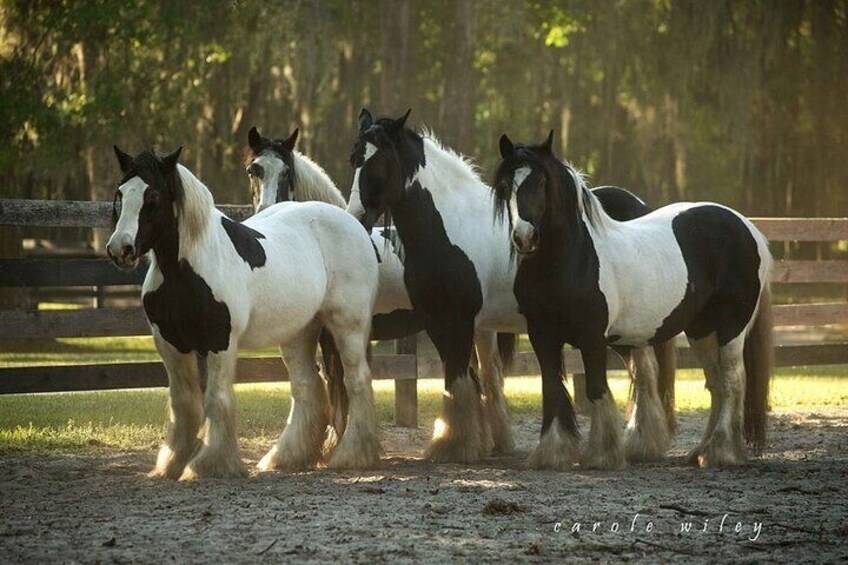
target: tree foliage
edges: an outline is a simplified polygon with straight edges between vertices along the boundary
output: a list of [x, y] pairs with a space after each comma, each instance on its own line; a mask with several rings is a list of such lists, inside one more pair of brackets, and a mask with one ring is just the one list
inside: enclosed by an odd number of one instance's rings
[[497, 162], [497, 138], [505, 131], [516, 140], [539, 140], [554, 128], [562, 155], [589, 172], [594, 183], [628, 186], [657, 204], [682, 199], [713, 199], [755, 214], [827, 215], [848, 213], [848, 2], [844, 0], [760, 0], [705, 2], [694, 0], [568, 0], [518, 3], [489, 0], [386, 0], [367, 2], [332, 0], [169, 2], [161, 1], [3, 0], [0, 4], [0, 172], [4, 196], [44, 198], [107, 198], [119, 175], [109, 149], [114, 142], [133, 152], [152, 145], [166, 151], [185, 144], [185, 159], [215, 191], [218, 201], [248, 201], [240, 154], [250, 125], [276, 137], [301, 127], [300, 148], [324, 165], [344, 190], [352, 177], [347, 161], [359, 107], [393, 115], [413, 107], [413, 121], [428, 126], [448, 144], [473, 157], [487, 176]]

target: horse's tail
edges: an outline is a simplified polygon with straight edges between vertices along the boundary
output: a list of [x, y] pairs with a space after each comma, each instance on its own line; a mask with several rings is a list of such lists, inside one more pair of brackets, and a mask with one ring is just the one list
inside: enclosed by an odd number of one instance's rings
[[745, 438], [756, 454], [761, 452], [766, 440], [767, 421], [769, 406], [769, 390], [773, 367], [773, 326], [770, 293], [767, 283], [761, 292], [756, 317], [745, 339], [743, 357], [746, 376], [745, 389], [744, 416]]
[[512, 366], [516, 349], [518, 336], [517, 334], [505, 333], [497, 333], [497, 340], [498, 350], [504, 372]]
[[658, 392], [665, 414], [668, 427], [670, 433], [674, 434], [676, 430], [676, 421], [674, 412], [675, 406], [675, 380], [677, 364], [677, 353], [673, 337], [667, 341], [654, 345], [653, 349], [657, 360], [658, 366], [657, 384]]
[[344, 381], [344, 368], [332, 334], [327, 329], [322, 329], [319, 337], [330, 404], [330, 423], [336, 433], [336, 437], [341, 438], [345, 430], [349, 407], [349, 400]]

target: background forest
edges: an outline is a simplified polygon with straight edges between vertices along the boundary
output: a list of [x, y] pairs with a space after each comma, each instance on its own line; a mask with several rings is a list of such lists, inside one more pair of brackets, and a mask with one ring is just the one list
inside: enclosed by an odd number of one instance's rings
[[356, 2], [341, 0], [175, 2], [147, 0], [1, 0], [0, 7], [0, 196], [28, 198], [109, 199], [119, 175], [110, 147], [115, 142], [132, 153], [152, 145], [166, 151], [185, 144], [184, 161], [215, 191], [217, 202], [249, 202], [241, 155], [251, 125], [276, 138], [301, 127], [299, 148], [324, 166], [345, 193], [353, 176], [347, 163], [358, 109], [365, 104], [377, 114], [396, 114], [413, 107], [411, 123], [429, 127], [447, 144], [474, 158], [489, 181], [498, 158], [497, 139], [505, 131], [515, 140], [541, 140], [552, 127], [562, 155], [589, 172], [593, 183], [629, 186], [654, 204], [684, 199], [711, 199], [756, 215], [848, 215], [848, 0], [566, 0], [554, 2], [505, 2], [501, 0], [391, 0]]

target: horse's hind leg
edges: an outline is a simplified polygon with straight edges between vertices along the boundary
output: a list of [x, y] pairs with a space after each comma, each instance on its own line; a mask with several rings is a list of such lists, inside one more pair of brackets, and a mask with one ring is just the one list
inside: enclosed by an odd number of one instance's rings
[[362, 469], [373, 468], [379, 464], [381, 449], [379, 438], [379, 429], [374, 402], [370, 371], [367, 361], [367, 346], [370, 329], [370, 313], [360, 316], [340, 312], [330, 316], [326, 321], [327, 326], [334, 336], [344, 368], [344, 381], [349, 400], [349, 410], [348, 421], [345, 432], [331, 456], [329, 466], [336, 469]]
[[635, 403], [625, 433], [625, 449], [628, 461], [649, 461], [663, 458], [671, 443], [671, 436], [662, 403], [659, 396], [657, 382], [658, 364], [652, 347], [632, 348], [629, 361], [631, 373], [635, 375]]
[[719, 348], [718, 355], [718, 382], [716, 386], [720, 389], [722, 401], [716, 414], [713, 429], [702, 444], [700, 453], [697, 457], [697, 462], [701, 467], [728, 466], [744, 464], [746, 460], [746, 454], [744, 440], [744, 417], [745, 371], [743, 356], [744, 333]]
[[504, 392], [503, 364], [498, 353], [497, 340], [497, 333], [490, 331], [478, 331], [475, 335], [475, 343], [480, 369], [480, 376], [486, 399], [485, 408], [493, 442], [493, 450], [498, 453], [507, 454], [513, 451], [514, 445], [508, 408]]
[[205, 477], [228, 478], [247, 476], [247, 468], [239, 456], [234, 388], [237, 357], [237, 336], [231, 335], [229, 348], [225, 351], [208, 354], [208, 381], [205, 393], [205, 421], [203, 445], [184, 470], [180, 480], [188, 480]]
[[623, 421], [607, 383], [606, 368], [606, 349], [605, 344], [600, 343], [595, 346], [581, 349], [581, 354], [584, 362], [587, 384], [587, 395], [591, 403], [591, 428], [581, 463], [585, 468], [606, 469], [621, 469], [627, 466], [622, 441]]
[[198, 434], [203, 418], [202, 393], [200, 389], [197, 358], [194, 353], [182, 354], [161, 337], [160, 333], [154, 328], [154, 342], [167, 370], [169, 382], [169, 415], [170, 421], [166, 439], [158, 454], [155, 468], [150, 473], [150, 477], [162, 477], [175, 480], [179, 478], [190, 458], [199, 445]]
[[715, 333], [700, 339], [689, 338], [690, 346], [701, 364], [705, 375], [706, 387], [711, 397], [710, 412], [707, 425], [699, 445], [688, 454], [687, 458], [690, 463], [697, 464], [704, 451], [706, 443], [714, 431], [722, 404], [724, 395], [721, 385], [719, 358], [719, 350], [717, 337]]
[[314, 466], [321, 458], [323, 440], [329, 420], [326, 391], [316, 369], [315, 358], [320, 325], [316, 320], [292, 341], [280, 347], [290, 377], [292, 401], [289, 416], [285, 427], [275, 444], [259, 462], [258, 467], [261, 472], [276, 469], [300, 470]]

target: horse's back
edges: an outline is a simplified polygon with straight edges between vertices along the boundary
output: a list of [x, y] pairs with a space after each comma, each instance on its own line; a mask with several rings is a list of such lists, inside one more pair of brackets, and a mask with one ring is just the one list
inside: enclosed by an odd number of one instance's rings
[[[377, 261], [375, 251], [367, 233], [354, 218], [336, 206], [321, 202], [285, 202], [267, 208], [243, 223], [265, 236], [262, 241], [268, 257], [268, 269], [263, 273], [257, 272], [252, 285], [262, 290], [254, 294], [253, 315], [264, 319], [278, 315], [310, 321], [323, 309], [329, 307], [340, 308], [341, 298], [345, 296], [350, 309], [359, 313], [366, 310], [369, 317], [377, 287]], [[272, 304], [281, 304], [280, 312], [275, 312]]]
[[[662, 341], [683, 330], [700, 337], [722, 328], [722, 333], [738, 335], [753, 314], [763, 285], [767, 283], [770, 261], [766, 240], [750, 221], [734, 210], [714, 203], [674, 203], [635, 220], [616, 226], [617, 235], [602, 253], [613, 267], [605, 269], [601, 260], [602, 287], [612, 306], [610, 334], [623, 335], [636, 334], [642, 339], [654, 325], [653, 341]], [[731, 312], [720, 305], [729, 303], [746, 305]], [[603, 284], [605, 270], [607, 281]]]

